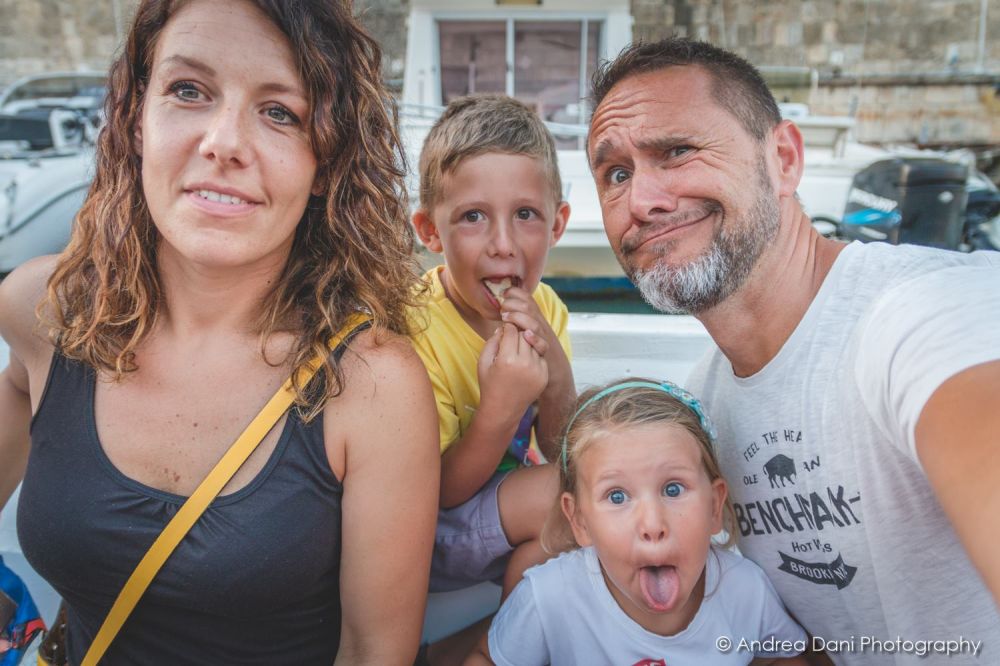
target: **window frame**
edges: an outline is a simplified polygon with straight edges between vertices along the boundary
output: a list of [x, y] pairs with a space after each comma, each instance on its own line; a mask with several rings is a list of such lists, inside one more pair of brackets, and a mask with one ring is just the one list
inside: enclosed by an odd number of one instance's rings
[[[499, 10], [484, 12], [471, 12], [451, 11], [433, 12], [431, 16], [433, 28], [432, 44], [435, 66], [433, 86], [438, 106], [443, 105], [443, 94], [440, 27], [442, 22], [476, 21], [505, 23], [505, 95], [514, 96], [515, 86], [515, 23], [520, 22], [580, 22], [580, 60], [579, 83], [580, 99], [585, 101], [588, 95], [587, 54], [589, 47], [589, 27], [594, 22], [601, 23], [597, 48], [597, 65], [607, 58], [607, 36], [610, 14], [603, 12], [554, 12], [540, 13], [528, 10]], [[578, 122], [583, 124], [590, 115], [585, 102], [580, 105]]]

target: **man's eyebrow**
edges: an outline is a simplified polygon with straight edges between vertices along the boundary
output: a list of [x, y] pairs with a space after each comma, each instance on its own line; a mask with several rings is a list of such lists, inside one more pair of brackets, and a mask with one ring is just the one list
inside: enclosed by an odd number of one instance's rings
[[[677, 135], [666, 135], [639, 140], [634, 142], [635, 148], [642, 152], [647, 152], [655, 154], [663, 154], [676, 147], [691, 144], [694, 137]], [[617, 147], [612, 141], [605, 139], [598, 143], [593, 152], [593, 159], [590, 164], [592, 172], [596, 172], [605, 162], [610, 160]]]
[[595, 171], [609, 159], [610, 154], [616, 150], [616, 147], [610, 140], [606, 139], [599, 142], [595, 148], [593, 154], [593, 158], [590, 163], [591, 170]]
[[665, 153], [674, 148], [692, 143], [693, 138], [689, 136], [667, 135], [640, 140], [635, 142], [636, 148], [643, 152], [650, 152], [656, 154]]

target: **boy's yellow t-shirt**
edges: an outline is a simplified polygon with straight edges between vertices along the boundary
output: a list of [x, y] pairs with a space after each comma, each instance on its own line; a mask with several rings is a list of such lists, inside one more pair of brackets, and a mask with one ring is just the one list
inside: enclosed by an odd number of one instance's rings
[[[431, 285], [424, 304], [415, 315], [413, 343], [427, 370], [431, 380], [438, 410], [440, 443], [442, 453], [468, 429], [480, 401], [477, 366], [485, 340], [468, 325], [448, 298], [440, 279], [442, 265], [427, 271], [425, 278]], [[533, 295], [542, 315], [553, 329], [568, 357], [572, 358], [567, 328], [569, 316], [567, 308], [548, 284], [540, 283]], [[520, 463], [508, 452], [497, 469], [503, 470], [515, 468]], [[538, 450], [533, 427], [530, 435], [532, 447]]]

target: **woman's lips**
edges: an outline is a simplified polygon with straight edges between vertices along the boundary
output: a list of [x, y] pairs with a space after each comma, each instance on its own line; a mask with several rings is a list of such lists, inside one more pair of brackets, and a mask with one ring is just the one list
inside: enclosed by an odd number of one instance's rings
[[198, 209], [210, 215], [217, 217], [237, 217], [245, 215], [254, 210], [260, 204], [244, 201], [237, 203], [231, 203], [223, 201], [214, 201], [204, 197], [196, 191], [186, 191], [187, 200]]

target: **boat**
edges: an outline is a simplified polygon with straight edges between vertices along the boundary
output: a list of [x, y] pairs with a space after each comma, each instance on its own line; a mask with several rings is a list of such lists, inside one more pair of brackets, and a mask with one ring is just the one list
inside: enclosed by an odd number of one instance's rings
[[83, 201], [93, 175], [94, 146], [101, 121], [105, 74], [63, 74], [27, 77], [14, 83], [0, 95], [0, 276], [32, 257], [61, 251], [69, 239], [72, 221]]

